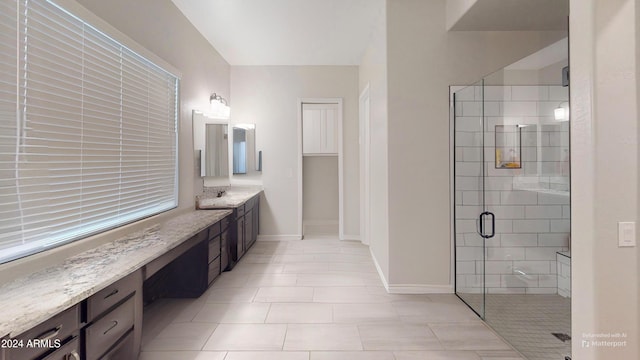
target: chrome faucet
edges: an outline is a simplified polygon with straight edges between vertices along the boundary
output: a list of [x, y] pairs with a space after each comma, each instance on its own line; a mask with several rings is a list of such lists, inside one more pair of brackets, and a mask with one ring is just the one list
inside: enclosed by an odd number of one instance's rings
[[222, 195], [223, 195], [227, 192], [224, 190], [219, 190], [217, 193], [217, 197], [222, 197]]

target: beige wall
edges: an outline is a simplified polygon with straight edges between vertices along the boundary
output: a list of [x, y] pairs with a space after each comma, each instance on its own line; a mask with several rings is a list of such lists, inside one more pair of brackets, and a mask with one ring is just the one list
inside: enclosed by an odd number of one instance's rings
[[338, 223], [339, 202], [338, 189], [339, 184], [338, 177], [338, 156], [307, 156], [303, 158], [303, 223], [321, 221]]
[[377, 25], [359, 67], [359, 89], [361, 93], [369, 86], [370, 102], [370, 141], [371, 145], [370, 162], [370, 235], [368, 241], [373, 258], [377, 266], [386, 284], [389, 274], [388, 181], [388, 123], [387, 58], [386, 8], [382, 8], [379, 15]]
[[388, 103], [389, 251], [389, 284], [401, 291], [452, 291], [450, 268], [451, 262], [449, 148], [449, 126], [448, 85], [470, 84], [493, 72], [562, 38], [566, 34], [555, 32], [447, 32], [444, 15], [447, 1], [394, 0], [387, 2]]
[[202, 181], [194, 177], [194, 158], [191, 115], [192, 109], [207, 109], [210, 92], [217, 92], [228, 98], [229, 94], [229, 65], [194, 27], [188, 21], [170, 0], [141, 0], [137, 1], [117, 0], [104, 1], [96, 0], [80, 0], [79, 3], [121, 32], [178, 69], [182, 75], [180, 90], [181, 106], [179, 125], [179, 208], [156, 217], [125, 226], [105, 233], [0, 266], [0, 283], [16, 277], [57, 263], [68, 257], [119, 237], [129, 232], [147, 227], [163, 218], [195, 208], [194, 187], [198, 190], [202, 185]]
[[344, 235], [349, 238], [357, 236], [359, 232], [358, 95], [358, 68], [354, 66], [232, 66], [231, 71], [232, 115], [234, 123], [256, 123], [256, 148], [263, 151], [263, 168], [261, 179], [264, 189], [265, 201], [261, 203], [261, 235], [271, 237], [282, 237], [291, 238], [299, 235], [298, 212], [298, 140], [297, 127], [298, 115], [297, 102], [299, 98], [343, 98], [344, 208]]
[[446, 28], [451, 29], [456, 23], [478, 0], [446, 0]]
[[[572, 207], [572, 341], [573, 358], [582, 360], [607, 359], [640, 359], [638, 323], [639, 289], [638, 248], [618, 248], [617, 243], [617, 222], [622, 221], [638, 221], [638, 114], [638, 79], [637, 75], [638, 57], [638, 2], [633, 0], [572, 0], [570, 22], [571, 85]], [[626, 346], [617, 347], [596, 346], [582, 347], [582, 341], [592, 341], [585, 334], [610, 334], [627, 333]]]

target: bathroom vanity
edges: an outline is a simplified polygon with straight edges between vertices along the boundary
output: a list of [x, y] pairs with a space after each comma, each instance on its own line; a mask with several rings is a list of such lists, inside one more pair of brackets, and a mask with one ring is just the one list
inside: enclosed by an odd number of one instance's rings
[[121, 360], [136, 359], [140, 350], [142, 327], [143, 301], [163, 297], [199, 297], [221, 272], [226, 257], [221, 249], [229, 230], [231, 210], [192, 211], [150, 228], [129, 235], [69, 258], [59, 265], [39, 271], [0, 286], [0, 337], [3, 345], [0, 349], [0, 360], [47, 359], [79, 360], [116, 359]]
[[219, 197], [216, 192], [199, 196], [196, 202], [196, 207], [201, 210], [214, 210], [227, 209], [232, 211], [229, 237], [229, 241], [222, 245], [222, 249], [228, 251], [229, 257], [228, 267], [223, 267], [223, 269], [231, 270], [240, 259], [256, 241], [259, 231], [260, 197], [263, 189], [256, 187], [232, 187], [225, 190]]

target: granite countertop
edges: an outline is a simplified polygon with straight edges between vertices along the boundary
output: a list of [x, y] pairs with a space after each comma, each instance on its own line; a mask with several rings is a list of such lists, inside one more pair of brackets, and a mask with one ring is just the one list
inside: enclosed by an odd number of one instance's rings
[[0, 286], [0, 336], [6, 335], [15, 336], [35, 326], [62, 311], [82, 301], [116, 281], [134, 272], [153, 260], [173, 249], [203, 229], [232, 213], [231, 209], [216, 211], [193, 211], [175, 217], [168, 221], [137, 232], [66, 259], [63, 263], [14, 280]]
[[196, 207], [199, 209], [221, 209], [236, 208], [242, 205], [254, 196], [259, 194], [263, 191], [262, 188], [256, 187], [232, 187], [227, 189], [221, 197], [218, 197], [214, 194], [206, 194], [198, 196], [196, 202]]

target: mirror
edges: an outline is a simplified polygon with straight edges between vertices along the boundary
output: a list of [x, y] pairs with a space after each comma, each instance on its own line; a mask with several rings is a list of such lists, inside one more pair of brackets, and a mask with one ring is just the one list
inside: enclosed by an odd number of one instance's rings
[[255, 124], [237, 124], [233, 126], [233, 175], [250, 175], [258, 171], [261, 171], [261, 153], [256, 153], [255, 136]]
[[204, 162], [205, 176], [210, 177], [228, 177], [228, 125], [224, 124], [206, 124], [205, 130], [206, 134], [206, 142], [204, 158]]
[[228, 125], [221, 120], [213, 118], [201, 112], [193, 111], [194, 147], [199, 158], [200, 170], [201, 177], [211, 177], [228, 178], [229, 174], [229, 156]]

